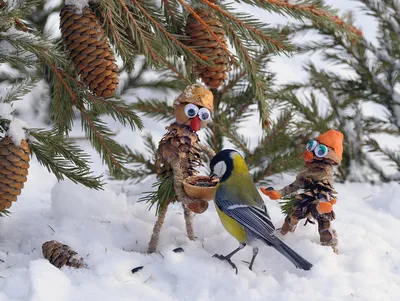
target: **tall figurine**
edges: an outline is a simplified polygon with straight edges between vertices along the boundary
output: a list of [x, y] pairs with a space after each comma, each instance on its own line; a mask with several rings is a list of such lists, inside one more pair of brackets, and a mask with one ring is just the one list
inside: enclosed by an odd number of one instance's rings
[[[306, 162], [304, 170], [297, 174], [296, 180], [291, 184], [279, 190], [275, 190], [271, 187], [266, 188], [261, 188], [261, 191], [273, 200], [283, 198], [285, 201], [281, 203], [282, 210], [286, 216], [284, 223], [280, 231], [283, 236], [288, 232], [294, 232], [299, 221], [306, 218], [306, 222], [315, 223], [314, 220], [317, 221], [321, 244], [332, 247], [335, 252], [337, 252], [337, 232], [331, 227], [331, 223], [335, 218], [335, 213], [332, 206], [337, 202], [333, 185], [333, 167], [340, 165], [342, 159], [343, 145], [343, 134], [335, 130], [329, 130], [321, 135], [315, 140], [312, 140], [307, 143], [305, 152], [303, 156]], [[303, 192], [297, 193], [302, 188]]]
[[159, 143], [156, 158], [156, 164], [158, 180], [156, 184], [158, 190], [143, 198], [157, 205], [158, 218], [154, 228], [148, 248], [148, 252], [151, 253], [156, 251], [159, 239], [159, 234], [165, 218], [169, 203], [177, 201], [182, 203], [183, 208], [187, 234], [190, 240], [194, 240], [193, 221], [192, 212], [201, 213], [207, 209], [208, 204], [205, 200], [191, 198], [186, 194], [183, 183], [185, 178], [186, 179], [199, 173], [195, 168], [202, 165], [201, 152], [205, 152], [209, 157], [213, 157], [215, 153], [211, 149], [204, 145], [200, 145], [198, 136], [196, 132], [206, 127], [211, 118], [213, 111], [213, 94], [209, 91], [207, 87], [201, 84], [194, 84], [187, 87], [173, 103], [175, 115], [175, 122], [166, 127], [167, 131]]

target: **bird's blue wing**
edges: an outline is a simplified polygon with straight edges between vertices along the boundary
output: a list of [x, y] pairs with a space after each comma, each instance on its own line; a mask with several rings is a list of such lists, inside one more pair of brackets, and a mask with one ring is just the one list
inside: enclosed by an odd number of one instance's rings
[[216, 193], [215, 202], [219, 209], [227, 215], [232, 218], [243, 226], [259, 236], [260, 236], [272, 244], [276, 243], [276, 238], [274, 235], [275, 228], [268, 214], [263, 207], [255, 205], [250, 205], [244, 204], [240, 202], [232, 202], [229, 198], [229, 193], [227, 193], [226, 189], [222, 187], [219, 187]]

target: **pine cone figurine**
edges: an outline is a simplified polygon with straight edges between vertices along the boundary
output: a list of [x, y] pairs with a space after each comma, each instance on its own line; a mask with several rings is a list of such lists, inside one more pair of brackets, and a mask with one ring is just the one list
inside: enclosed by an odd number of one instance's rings
[[62, 37], [65, 45], [70, 50], [70, 56], [74, 64], [77, 69], [84, 84], [89, 86], [90, 90], [97, 95], [103, 97], [110, 97], [117, 88], [118, 82], [117, 65], [114, 63], [115, 59], [101, 24], [95, 14], [89, 7], [85, 7], [81, 10], [72, 5], [65, 5], [60, 13], [60, 25]]
[[46, 242], [42, 245], [42, 250], [44, 258], [46, 258], [52, 264], [58, 268], [60, 268], [66, 265], [70, 267], [79, 268], [85, 267], [83, 260], [83, 258], [79, 258], [77, 252], [73, 251], [69, 246], [54, 240]]
[[17, 201], [17, 196], [20, 195], [26, 181], [28, 172], [30, 157], [30, 150], [28, 144], [25, 140], [22, 140], [20, 146], [15, 145], [11, 138], [6, 136], [0, 141], [0, 212], [10, 208], [13, 202]]
[[186, 45], [193, 47], [198, 52], [205, 56], [207, 56], [214, 66], [209, 66], [203, 65], [199, 62], [196, 62], [194, 66], [194, 71], [204, 82], [209, 88], [217, 88], [222, 85], [227, 76], [227, 72], [229, 68], [228, 63], [229, 59], [227, 54], [222, 47], [227, 45], [226, 33], [220, 20], [210, 12], [200, 8], [193, 9], [199, 17], [200, 17], [222, 42], [223, 46], [218, 43], [214, 36], [210, 34], [205, 25], [199, 22], [192, 14], [188, 16], [186, 27], [185, 29], [186, 35], [190, 37]]

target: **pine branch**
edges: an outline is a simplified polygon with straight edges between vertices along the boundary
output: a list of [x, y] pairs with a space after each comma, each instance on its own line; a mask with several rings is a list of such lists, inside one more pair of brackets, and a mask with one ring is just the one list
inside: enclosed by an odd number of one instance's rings
[[198, 59], [202, 61], [207, 61], [207, 57], [194, 50], [193, 48], [187, 46], [182, 42], [166, 30], [163, 25], [158, 22], [154, 15], [159, 12], [159, 9], [149, 5], [145, 3], [140, 3], [136, 0], [132, 0], [136, 5], [136, 6], [147, 20], [149, 23], [153, 25], [153, 30], [155, 30], [157, 35], [162, 38], [165, 43], [166, 43], [167, 49], [177, 48], [179, 54], [180, 53], [185, 54], [186, 57], [193, 57]]
[[89, 156], [82, 151], [78, 146], [67, 140], [63, 136], [58, 134], [56, 129], [48, 130], [31, 129], [27, 130], [28, 134], [37, 140], [30, 143], [30, 148], [32, 152], [36, 157], [40, 164], [44, 166], [57, 177], [58, 180], [63, 180], [65, 176], [75, 183], [79, 183], [90, 188], [97, 189], [101, 189], [103, 183], [100, 181], [101, 177], [94, 177], [89, 167]]
[[165, 20], [168, 25], [167, 29], [170, 33], [171, 32], [175, 34], [183, 35], [184, 22], [183, 15], [182, 11], [178, 2], [174, 0], [162, 0], [162, 7], [164, 11], [164, 16]]
[[18, 84], [11, 86], [11, 87], [4, 96], [0, 97], [0, 102], [5, 103], [10, 103], [10, 102], [19, 100], [24, 96], [29, 93], [36, 84], [38, 80], [37, 78], [28, 78], [21, 80]]
[[119, 144], [111, 138], [113, 136], [113, 132], [107, 127], [105, 123], [95, 116], [91, 116], [89, 112], [81, 108], [80, 110], [81, 116], [81, 123], [86, 135], [88, 136], [92, 144], [95, 149], [100, 155], [102, 159], [107, 165], [110, 171], [111, 175], [117, 176], [125, 171], [124, 163], [126, 159], [124, 155], [124, 148]]
[[174, 110], [172, 106], [170, 106], [166, 100], [152, 99], [138, 99], [136, 103], [133, 104], [133, 108], [140, 112], [144, 114], [144, 116], [151, 117], [158, 121], [163, 121], [168, 122], [172, 121], [175, 117], [174, 116]]
[[271, 12], [283, 13], [298, 20], [305, 21], [305, 19], [313, 20], [314, 25], [318, 28], [325, 28], [340, 29], [352, 35], [352, 37], [359, 37], [363, 34], [361, 31], [352, 25], [345, 22], [336, 15], [336, 11], [331, 9], [329, 6], [324, 6], [322, 1], [305, 1], [294, 4], [292, 4], [286, 1], [278, 0], [243, 0], [242, 2], [252, 5], [256, 5], [265, 9]]
[[97, 114], [102, 114], [111, 116], [115, 121], [119, 121], [122, 125], [126, 126], [129, 125], [132, 130], [135, 130], [136, 128], [141, 129], [143, 128], [143, 124], [141, 120], [134, 111], [135, 105], [133, 104], [127, 104], [123, 101], [115, 99], [100, 99], [102, 98], [97, 99], [93, 98], [93, 102], [91, 104], [92, 110]]
[[155, 164], [156, 155], [157, 151], [157, 147], [152, 138], [152, 136], [149, 132], [142, 136], [145, 147], [146, 153], [151, 155], [149, 156], [144, 154], [137, 151], [132, 150], [125, 146], [126, 164], [128, 167], [125, 171], [118, 176], [118, 179], [122, 179], [127, 180], [127, 179], [134, 180], [135, 184], [141, 181], [148, 176], [153, 174], [157, 174], [157, 168]]

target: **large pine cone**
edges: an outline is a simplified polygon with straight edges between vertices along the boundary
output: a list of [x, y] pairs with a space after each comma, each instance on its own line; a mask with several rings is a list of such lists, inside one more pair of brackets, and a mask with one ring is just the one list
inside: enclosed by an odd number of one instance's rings
[[66, 265], [70, 267], [79, 268], [85, 267], [85, 263], [83, 262], [83, 258], [79, 257], [77, 252], [73, 251], [69, 246], [53, 240], [46, 242], [42, 245], [42, 250], [44, 258], [46, 258], [52, 264], [58, 268], [60, 268]]
[[65, 5], [60, 13], [60, 25], [62, 36], [64, 43], [70, 52], [70, 56], [81, 77], [82, 81], [97, 95], [103, 97], [108, 97], [112, 95], [117, 88], [118, 82], [117, 65], [114, 63], [115, 59], [103, 29], [98, 19], [95, 14], [89, 7], [84, 7], [81, 11], [72, 5]]
[[20, 195], [26, 181], [28, 172], [30, 157], [30, 150], [28, 144], [25, 140], [22, 140], [20, 146], [16, 146], [13, 142], [10, 137], [6, 136], [0, 141], [0, 212], [10, 208], [13, 202], [17, 201], [17, 196]]
[[[227, 54], [213, 36], [207, 31], [206, 26], [202, 25], [192, 14], [188, 16], [185, 32], [190, 37], [186, 44], [189, 46], [194, 47], [196, 51], [209, 58], [209, 61], [213, 62], [214, 66], [209, 66], [203, 65], [199, 62], [196, 62], [194, 66], [194, 71], [204, 82], [209, 88], [217, 88], [222, 85], [227, 76], [227, 72], [229, 68], [228, 64], [229, 58]], [[226, 48], [227, 44], [226, 33], [220, 20], [210, 12], [200, 8], [197, 8], [193, 11], [209, 26]]]

